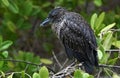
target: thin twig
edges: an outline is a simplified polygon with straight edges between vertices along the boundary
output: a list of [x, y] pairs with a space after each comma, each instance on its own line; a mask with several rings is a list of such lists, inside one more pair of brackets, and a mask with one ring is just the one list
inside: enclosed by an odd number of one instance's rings
[[38, 64], [26, 61], [20, 60], [7, 59], [0, 59], [0, 61], [7, 61], [18, 62], [28, 64], [37, 66], [41, 66], [42, 64], [43, 63]]
[[110, 68], [120, 68], [120, 66], [109, 65], [101, 64], [100, 63], [99, 67], [103, 67]]
[[56, 61], [58, 64], [61, 69], [62, 67], [62, 66], [58, 59], [57, 58], [53, 50], [52, 52], [53, 56]]
[[100, 77], [102, 71], [102, 69], [100, 69], [97, 75], [97, 78], [101, 78]]
[[61, 70], [63, 68], [68, 61], [68, 57], [63, 64]]
[[106, 50], [106, 52], [120, 52], [120, 49], [112, 49], [110, 50]]

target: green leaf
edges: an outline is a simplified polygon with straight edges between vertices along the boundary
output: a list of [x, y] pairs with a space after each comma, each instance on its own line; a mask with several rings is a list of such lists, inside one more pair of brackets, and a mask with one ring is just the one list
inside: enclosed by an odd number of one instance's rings
[[111, 45], [113, 45], [118, 48], [120, 48], [120, 41], [115, 41], [111, 43], [113, 44]]
[[22, 71], [21, 74], [22, 78], [25, 78], [25, 71]]
[[96, 25], [94, 25], [97, 18], [97, 14], [95, 13], [94, 13], [91, 18], [91, 21], [90, 21], [92, 29], [96, 28], [94, 26]]
[[33, 5], [31, 1], [25, 1], [22, 8], [24, 9], [21, 9], [21, 13], [25, 16], [26, 14], [26, 16], [30, 15], [31, 11], [32, 13]]
[[8, 7], [9, 5], [9, 1], [7, 0], [2, 0], [3, 4]]
[[105, 16], [105, 12], [102, 12], [96, 20], [95, 25], [95, 30], [99, 29], [103, 21]]
[[10, 31], [15, 32], [16, 31], [16, 27], [14, 23], [12, 21], [8, 21], [7, 24], [8, 27]]
[[41, 57], [40, 61], [45, 64], [52, 64], [52, 61], [48, 59], [42, 58]]
[[108, 62], [108, 64], [114, 65], [118, 59], [119, 58], [113, 58], [115, 59], [110, 59]]
[[0, 61], [0, 70], [3, 66], [4, 64], [4, 61]]
[[40, 75], [38, 73], [34, 73], [32, 77], [33, 78], [40, 78]]
[[102, 59], [103, 55], [102, 51], [100, 50], [96, 51], [98, 52], [98, 56], [99, 60]]
[[6, 59], [8, 56], [8, 51], [3, 51], [2, 54]]
[[106, 64], [108, 61], [109, 55], [110, 57], [109, 53], [105, 53], [100, 61], [101, 64]]
[[49, 74], [48, 69], [44, 66], [42, 67], [41, 67], [40, 71], [39, 69], [40, 78], [49, 78]]
[[0, 46], [0, 51], [4, 50], [8, 48], [9, 48], [9, 45], [10, 47], [13, 43], [14, 42], [7, 40], [9, 41], [4, 41]]
[[84, 73], [82, 78], [89, 78], [90, 75], [88, 73]]
[[94, 4], [97, 6], [101, 6], [102, 4], [102, 0], [94, 0]]
[[104, 39], [103, 44], [103, 46], [105, 50], [109, 50], [112, 44], [113, 37], [113, 33], [114, 32], [111, 31], [107, 32], [106, 36], [107, 35]]
[[0, 46], [3, 40], [2, 36], [0, 34]]
[[113, 27], [114, 27], [116, 23], [113, 23], [105, 27], [101, 30], [101, 32], [105, 32], [109, 30]]
[[8, 8], [14, 13], [16, 14], [19, 13], [19, 9], [15, 2], [13, 1], [12, 0]]
[[74, 78], [82, 78], [82, 74], [80, 70], [78, 68], [74, 73]]

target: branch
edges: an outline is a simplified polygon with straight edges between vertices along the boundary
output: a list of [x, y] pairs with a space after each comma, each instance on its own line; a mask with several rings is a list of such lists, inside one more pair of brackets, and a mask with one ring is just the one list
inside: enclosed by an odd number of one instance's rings
[[43, 63], [38, 64], [26, 61], [20, 60], [7, 59], [0, 59], [0, 61], [7, 61], [18, 62], [28, 64], [37, 66], [41, 66], [42, 64]]
[[120, 49], [112, 49], [110, 50], [106, 50], [106, 52], [120, 52]]
[[110, 68], [119, 68], [120, 70], [120, 66], [109, 65], [101, 64], [100, 63], [99, 67], [103, 67]]

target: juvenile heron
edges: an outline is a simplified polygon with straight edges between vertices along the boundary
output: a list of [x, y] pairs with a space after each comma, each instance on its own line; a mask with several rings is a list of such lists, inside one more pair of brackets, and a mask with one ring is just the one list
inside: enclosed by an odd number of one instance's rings
[[45, 26], [49, 24], [53, 25], [51, 26], [53, 31], [57, 34], [57, 36], [61, 41], [64, 46], [65, 50], [67, 55], [70, 59], [75, 58], [80, 62], [84, 62], [83, 63], [84, 68], [87, 73], [92, 74], [94, 71], [96, 66], [97, 67], [98, 65], [97, 52], [96, 48], [97, 50], [97, 45], [95, 36], [93, 31], [90, 27], [90, 26], [84, 19], [80, 14], [74, 12], [70, 12], [65, 9], [66, 8], [64, 8], [60, 7], [56, 8], [50, 11], [50, 12], [48, 16], [41, 24], [41, 26]]

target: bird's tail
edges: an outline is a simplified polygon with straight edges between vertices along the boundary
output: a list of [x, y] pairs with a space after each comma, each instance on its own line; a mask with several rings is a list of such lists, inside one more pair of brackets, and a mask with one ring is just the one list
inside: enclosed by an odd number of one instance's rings
[[85, 71], [90, 74], [94, 74], [95, 70], [95, 67], [93, 63], [92, 65], [89, 61], [85, 61], [83, 64]]

